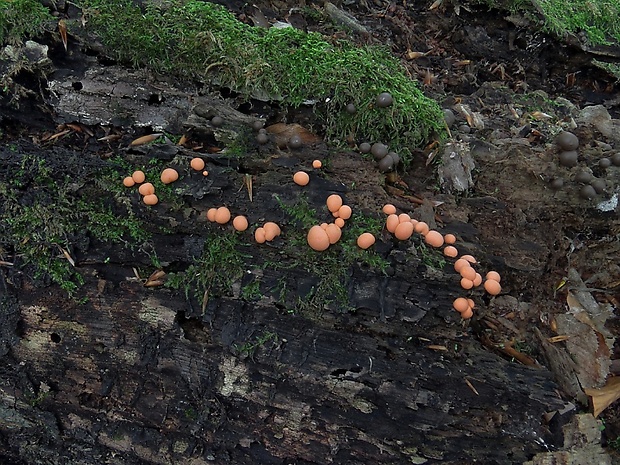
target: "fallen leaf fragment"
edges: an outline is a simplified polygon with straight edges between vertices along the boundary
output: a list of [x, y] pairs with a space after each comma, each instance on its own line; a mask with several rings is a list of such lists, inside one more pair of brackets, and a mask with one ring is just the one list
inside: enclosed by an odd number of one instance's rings
[[281, 148], [285, 147], [290, 139], [295, 136], [299, 137], [301, 141], [304, 145], [309, 145], [317, 143], [321, 141], [320, 137], [314, 134], [307, 129], [300, 125], [295, 123], [291, 124], [280, 123], [276, 123], [266, 128], [266, 129], [270, 134], [274, 135], [276, 144]]
[[65, 51], [67, 51], [67, 28], [66, 23], [64, 19], [61, 19], [58, 23], [58, 27], [61, 38]]
[[157, 287], [163, 285], [166, 274], [163, 270], [157, 270], [151, 274], [144, 284], [145, 287]]
[[435, 0], [431, 5], [429, 8], [429, 10], [433, 10], [438, 8], [443, 2], [443, 0]]
[[146, 144], [152, 142], [164, 134], [161, 133], [156, 133], [152, 134], [146, 135], [133, 140], [129, 145], [132, 146], [138, 146]]
[[479, 395], [479, 393], [472, 384], [467, 378], [464, 378], [464, 380], [468, 387], [477, 395]]
[[74, 260], [66, 249], [57, 244], [58, 248], [59, 248], [63, 255], [72, 266], [75, 266], [75, 262]]
[[253, 200], [253, 179], [251, 174], [245, 174], [245, 185], [247, 189], [250, 202], [254, 201]]
[[448, 351], [448, 349], [446, 346], [442, 345], [428, 345], [427, 348], [432, 350], [441, 351]]
[[585, 388], [584, 391], [591, 399], [593, 410], [593, 415], [596, 417], [614, 402], [620, 398], [620, 377], [613, 377], [608, 379], [605, 385], [600, 388]]

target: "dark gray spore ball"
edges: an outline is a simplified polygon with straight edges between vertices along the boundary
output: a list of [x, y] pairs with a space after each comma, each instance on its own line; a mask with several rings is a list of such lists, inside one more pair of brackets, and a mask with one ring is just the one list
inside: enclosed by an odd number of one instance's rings
[[604, 157], [599, 160], [598, 164], [600, 168], [605, 169], [611, 166], [612, 161], [608, 158]]
[[463, 124], [459, 126], [458, 130], [462, 133], [467, 134], [471, 133], [471, 128], [470, 126], [466, 124]]
[[257, 142], [262, 145], [266, 144], [269, 140], [269, 136], [265, 133], [258, 133], [256, 137]]
[[360, 152], [366, 154], [366, 153], [370, 153], [371, 149], [371, 145], [369, 143], [365, 142], [364, 142], [360, 144], [359, 147]]
[[354, 104], [352, 103], [350, 103], [346, 105], [345, 109], [347, 113], [351, 114], [355, 114], [356, 112], [356, 108]]
[[379, 160], [385, 157], [388, 153], [388, 148], [387, 146], [383, 144], [378, 142], [379, 143], [374, 143], [371, 148], [371, 152], [373, 156], [376, 160]]
[[211, 120], [211, 124], [215, 127], [220, 127], [223, 123], [224, 121], [222, 117], [218, 116], [214, 116]]
[[572, 150], [570, 151], [564, 151], [559, 154], [559, 160], [561, 165], [567, 167], [571, 167], [576, 166], [578, 158], [578, 154], [576, 151]]
[[619, 152], [612, 155], [611, 160], [612, 164], [615, 166], [620, 166], [620, 152]]
[[291, 136], [288, 141], [288, 147], [292, 149], [296, 149], [300, 148], [303, 144], [303, 142], [299, 136]]
[[455, 116], [452, 110], [450, 109], [444, 109], [443, 112], [445, 121], [447, 126], [449, 127], [453, 126], [456, 120]]
[[579, 144], [578, 138], [573, 134], [567, 131], [563, 131], [556, 137], [556, 142], [561, 149], [565, 151], [572, 151], [577, 149]]
[[595, 197], [596, 196], [596, 192], [593, 186], [589, 185], [585, 185], [580, 189], [579, 193], [580, 197], [584, 198], [585, 199], [591, 199]]
[[379, 94], [376, 99], [376, 105], [381, 108], [385, 108], [390, 106], [393, 102], [393, 98], [391, 94], [387, 92], [382, 92], [384, 93]]
[[252, 123], [252, 128], [256, 131], [258, 131], [263, 128], [264, 124], [264, 122], [259, 120], [257, 120]]
[[555, 178], [550, 181], [550, 185], [552, 189], [557, 190], [561, 189], [562, 188], [564, 184], [564, 180], [561, 178]]
[[301, 137], [297, 135], [294, 135], [289, 138], [288, 143], [288, 147], [292, 149], [296, 149], [300, 148], [303, 144]]
[[394, 163], [394, 166], [397, 166], [400, 162], [400, 155], [395, 152], [389, 152], [387, 156], [389, 156], [393, 159]]
[[595, 178], [591, 181], [591, 185], [594, 189], [597, 194], [601, 194], [605, 191], [606, 187], [606, 181], [603, 179], [599, 178]]
[[583, 184], [589, 183], [592, 179], [592, 174], [586, 171], [578, 171], [575, 176], [574, 181], [580, 183], [585, 183]]
[[378, 166], [379, 170], [383, 173], [385, 173], [389, 172], [393, 170], [395, 164], [393, 158], [389, 155], [387, 155], [381, 159], [378, 164]]

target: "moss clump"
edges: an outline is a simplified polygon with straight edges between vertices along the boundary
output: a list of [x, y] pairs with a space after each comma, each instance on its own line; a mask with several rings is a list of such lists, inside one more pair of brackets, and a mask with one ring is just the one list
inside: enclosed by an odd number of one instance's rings
[[[114, 204], [96, 199], [100, 197], [76, 189], [75, 181], [65, 174], [65, 169], [53, 169], [42, 159], [34, 156], [14, 154], [8, 156], [10, 160], [21, 159], [17, 168], [6, 163], [11, 175], [0, 178], [0, 253], [8, 253], [15, 257], [15, 267], [24, 271], [36, 279], [47, 280], [59, 285], [70, 294], [74, 294], [83, 280], [78, 271], [70, 262], [80, 244], [88, 241], [89, 236], [107, 242], [140, 245], [149, 237], [140, 222], [128, 212], [121, 217], [113, 210]], [[105, 177], [103, 170], [99, 170], [97, 176]], [[82, 176], [89, 177], [89, 173], [83, 172]]]
[[25, 38], [37, 35], [43, 31], [45, 23], [53, 19], [48, 10], [40, 2], [33, 0], [0, 0], [0, 45], [11, 44], [16, 44], [22, 42]]
[[241, 277], [247, 260], [251, 257], [241, 252], [241, 244], [238, 234], [233, 234], [220, 231], [213, 231], [205, 242], [202, 254], [190, 265], [183, 271], [170, 273], [165, 285], [170, 288], [183, 291], [187, 298], [193, 297], [203, 301], [204, 306], [211, 296], [230, 295], [233, 283]]
[[[439, 105], [424, 96], [418, 86], [407, 76], [403, 67], [384, 47], [358, 47], [346, 41], [331, 41], [316, 33], [306, 33], [293, 28], [257, 28], [241, 23], [224, 8], [207, 2], [172, 0], [161, 7], [150, 2], [142, 9], [130, 2], [119, 3], [107, 0], [84, 0], [79, 3], [84, 9], [89, 29], [100, 36], [108, 51], [115, 58], [164, 73], [173, 73], [231, 88], [247, 96], [259, 96], [270, 99], [280, 99], [287, 104], [298, 106], [307, 101], [318, 102], [317, 108], [325, 111], [324, 118], [328, 139], [342, 142], [350, 134], [360, 140], [389, 142], [394, 149], [404, 151], [419, 145], [443, 130], [443, 120]], [[394, 96], [394, 104], [388, 108], [377, 108], [374, 102], [377, 95], [385, 90]], [[358, 111], [354, 116], [343, 110], [347, 103], [354, 103]]]
[[533, 20], [541, 15], [543, 18], [542, 25], [544, 29], [561, 37], [569, 33], [574, 34], [584, 32], [591, 44], [604, 44], [608, 45], [614, 42], [620, 42], [620, 0], [592, 0], [588, 1], [576, 0], [478, 0], [474, 3], [481, 3], [495, 8], [525, 15], [528, 19]]
[[610, 44], [612, 38], [615, 42], [620, 42], [620, 4], [620, 0], [594, 0], [590, 1], [572, 0], [538, 0], [539, 7], [545, 18], [546, 27], [559, 35], [584, 31], [590, 41], [594, 44]]

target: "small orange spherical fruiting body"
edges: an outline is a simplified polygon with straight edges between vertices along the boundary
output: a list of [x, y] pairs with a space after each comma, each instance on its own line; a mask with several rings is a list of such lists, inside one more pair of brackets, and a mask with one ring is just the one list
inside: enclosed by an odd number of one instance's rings
[[491, 279], [487, 279], [484, 283], [484, 287], [487, 292], [491, 295], [495, 296], [501, 293], [501, 285], [496, 281]]
[[425, 236], [425, 242], [432, 246], [433, 247], [440, 247], [443, 245], [444, 241], [443, 235], [437, 231], [433, 230], [430, 230]]
[[426, 235], [429, 231], [430, 229], [427, 223], [422, 221], [418, 221], [415, 225], [414, 229], [416, 233], [418, 233], [422, 235]]
[[471, 265], [467, 260], [460, 258], [459, 259], [455, 261], [454, 266], [455, 271], [459, 273], [465, 267], [471, 267]]
[[263, 228], [265, 232], [265, 238], [267, 241], [271, 241], [276, 237], [280, 235], [281, 231], [280, 227], [274, 222], [266, 222], [263, 226]]
[[322, 167], [322, 163], [321, 161], [317, 159], [318, 160], [314, 160], [312, 164], [313, 168], [318, 169], [320, 169]]
[[135, 183], [140, 184], [144, 182], [146, 178], [144, 172], [140, 170], [135, 170], [137, 171], [134, 171], [131, 177]]
[[263, 227], [260, 227], [256, 229], [254, 235], [256, 242], [260, 244], [264, 243], [266, 240], [265, 235], [265, 231]]
[[190, 165], [192, 169], [196, 171], [200, 171], [204, 169], [205, 165], [205, 161], [201, 158], [199, 157], [195, 157], [190, 161]]
[[155, 189], [152, 183], [142, 183], [138, 189], [139, 193], [144, 196], [155, 193]]
[[128, 176], [123, 179], [123, 183], [125, 187], [132, 187], [135, 185], [135, 181], [134, 180], [131, 176]]
[[293, 177], [293, 181], [297, 184], [301, 186], [305, 186], [309, 183], [310, 179], [308, 174], [303, 171], [299, 171], [295, 173]]
[[217, 208], [211, 208], [207, 211], [206, 215], [207, 219], [212, 222], [215, 222], [216, 212], [217, 214]]
[[316, 225], [311, 227], [308, 233], [307, 237], [307, 241], [310, 246], [313, 250], [319, 251], [323, 251], [327, 249], [330, 244], [329, 237], [327, 233], [321, 226]]
[[326, 203], [327, 206], [329, 211], [333, 213], [339, 211], [339, 210], [343, 204], [343, 200], [341, 196], [337, 194], [332, 194], [327, 198]]
[[476, 273], [476, 275], [473, 281], [474, 286], [476, 287], [481, 285], [482, 283], [482, 275], [481, 277], [480, 273]]
[[414, 231], [414, 225], [409, 221], [404, 221], [406, 222], [399, 223], [394, 232], [395, 237], [400, 240], [406, 240], [410, 238]]
[[501, 277], [499, 273], [495, 271], [489, 271], [486, 275], [486, 279], [491, 279], [497, 281], [498, 283], [501, 282]]
[[452, 245], [452, 244], [456, 243], [456, 239], [457, 240], [455, 235], [449, 233], [444, 236], [444, 240], [446, 244]]
[[386, 228], [388, 232], [393, 233], [395, 232], [396, 228], [400, 223], [397, 215], [395, 214], [390, 214], [386, 219]]
[[160, 178], [163, 184], [169, 184], [177, 180], [178, 180], [179, 176], [178, 172], [175, 169], [171, 168], [167, 168], [162, 171]]
[[227, 207], [223, 206], [218, 208], [215, 214], [215, 221], [219, 224], [225, 224], [229, 221], [231, 217], [231, 213], [229, 209]]
[[467, 310], [461, 313], [461, 318], [464, 319], [468, 319], [472, 318], [473, 314], [473, 310], [470, 308], [467, 309]]
[[469, 304], [466, 298], [462, 297], [457, 297], [453, 302], [453, 308], [460, 313], [462, 313], [469, 309]]
[[340, 240], [342, 233], [341, 229], [335, 224], [334, 223], [330, 223], [325, 230], [329, 238], [329, 240], [330, 244], [334, 244]]
[[396, 214], [396, 210], [397, 211], [395, 206], [391, 204], [385, 204], [382, 209], [383, 213], [388, 214], [386, 215]]
[[334, 221], [334, 222], [339, 228], [343, 228], [345, 224], [345, 221], [341, 218], [336, 218]]
[[454, 258], [458, 256], [458, 250], [453, 246], [449, 245], [444, 248], [444, 255], [451, 258]]
[[461, 287], [464, 289], [468, 290], [473, 288], [474, 287], [474, 283], [473, 281], [466, 278], [462, 278], [460, 282]]
[[343, 218], [341, 219], [346, 220], [350, 219], [350, 218], [352, 214], [352, 210], [350, 206], [346, 205], [343, 205], [338, 209], [337, 214], [338, 212], [338, 217]]
[[246, 230], [247, 229], [249, 225], [248, 221], [246, 217], [241, 215], [237, 215], [233, 220], [233, 225], [234, 229], [241, 232]]
[[359, 247], [363, 249], [367, 249], [375, 243], [375, 238], [373, 234], [366, 232], [364, 233], [363, 233], [358, 237], [357, 242], [358, 247]]
[[155, 205], [158, 203], [158, 197], [154, 194], [148, 194], [143, 197], [143, 201], [145, 204], [150, 206]]
[[462, 277], [467, 279], [473, 282], [473, 281], [476, 277], [476, 273], [475, 269], [470, 266], [463, 266], [459, 272]]
[[461, 258], [466, 260], [470, 263], [472, 264], [476, 264], [477, 262], [477, 260], [472, 255], [466, 254], [467, 255], [462, 255]]

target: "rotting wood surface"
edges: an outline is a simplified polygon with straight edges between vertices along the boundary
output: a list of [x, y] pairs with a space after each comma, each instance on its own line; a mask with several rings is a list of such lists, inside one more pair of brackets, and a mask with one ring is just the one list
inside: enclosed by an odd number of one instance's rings
[[[481, 350], [473, 340], [452, 341], [460, 351], [431, 351], [413, 334], [414, 342], [403, 347], [397, 321], [383, 322], [371, 310], [314, 321], [300, 316], [283, 313], [275, 307], [249, 304], [229, 299], [212, 299], [202, 320], [185, 317], [186, 301], [164, 291], [150, 292], [136, 282], [98, 278], [94, 269], [87, 285], [89, 304], [78, 305], [50, 295], [45, 289], [24, 289], [12, 306], [4, 305], [3, 326], [9, 322], [6, 315], [17, 311], [23, 319], [19, 326], [20, 341], [5, 359], [1, 387], [2, 409], [2, 443], [14, 455], [25, 443], [18, 456], [29, 463], [41, 463], [44, 459], [71, 464], [98, 459], [103, 463], [262, 463], [472, 463], [520, 463], [543, 449], [546, 434], [541, 415], [560, 406], [549, 372], [507, 362]], [[422, 322], [420, 328], [428, 338], [433, 338], [432, 329]]]

